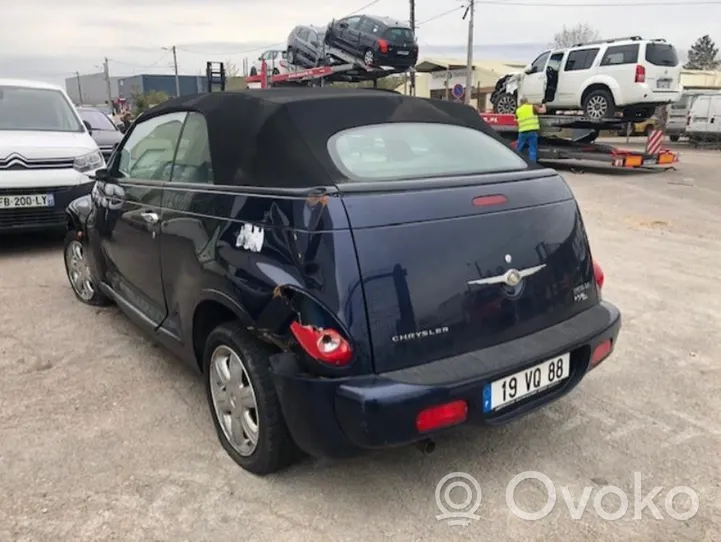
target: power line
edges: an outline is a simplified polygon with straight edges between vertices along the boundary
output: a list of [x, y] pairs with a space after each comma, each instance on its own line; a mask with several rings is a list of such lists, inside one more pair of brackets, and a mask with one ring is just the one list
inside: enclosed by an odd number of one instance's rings
[[679, 0], [668, 2], [636, 2], [614, 3], [549, 3], [527, 2], [515, 2], [511, 0], [474, 0], [476, 4], [482, 4], [529, 7], [571, 7], [575, 8], [596, 7], [612, 8], [615, 7], [621, 8], [628, 7], [649, 7], [684, 6], [693, 6], [704, 5], [721, 6], [720, 0]]
[[[192, 54], [211, 56], [221, 56], [225, 55], [236, 56], [266, 49], [271, 49], [273, 48], [287, 45], [287, 41], [281, 41], [283, 42], [274, 43], [239, 51], [209, 52], [204, 52], [192, 51], [181, 47], [177, 47], [177, 50]], [[343, 16], [342, 18], [348, 17], [356, 14], [380, 2], [382, 0], [372, 0], [372, 1]]]
[[417, 23], [416, 22], [416, 26], [420, 26], [440, 18], [459, 11], [466, 9], [466, 6], [458, 6], [458, 7], [445, 11], [434, 16]]

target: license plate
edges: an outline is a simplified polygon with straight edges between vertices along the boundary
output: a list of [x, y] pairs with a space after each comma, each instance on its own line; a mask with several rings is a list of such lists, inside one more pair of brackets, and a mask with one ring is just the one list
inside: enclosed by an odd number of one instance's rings
[[0, 209], [21, 208], [46, 207], [50, 207], [54, 206], [54, 194], [34, 194], [32, 195], [12, 195], [0, 196]]
[[409, 55], [409, 51], [404, 50], [402, 51], [397, 51], [397, 54], [400, 55], [406, 56]]
[[567, 353], [527, 369], [485, 385], [483, 391], [483, 411], [487, 413], [494, 411], [540, 392], [547, 388], [556, 384], [570, 376], [570, 354]]
[[666, 79], [662, 79], [657, 81], [657, 88], [661, 88], [666, 89], [670, 88], [671, 82], [671, 80]]

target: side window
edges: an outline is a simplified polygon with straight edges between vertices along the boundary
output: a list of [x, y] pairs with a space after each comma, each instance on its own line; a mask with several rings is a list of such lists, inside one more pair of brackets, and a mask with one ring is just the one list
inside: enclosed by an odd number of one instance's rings
[[553, 53], [550, 58], [546, 69], [551, 69], [559, 71], [563, 57], [565, 53], [563, 52]]
[[359, 16], [355, 16], [357, 17], [350, 17], [347, 19], [345, 21], [351, 29], [357, 29], [360, 23], [362, 18]]
[[631, 45], [613, 46], [608, 47], [600, 63], [601, 66], [610, 66], [636, 63], [638, 59], [639, 48], [639, 44], [629, 44]]
[[534, 60], [532, 64], [530, 73], [538, 73], [542, 71], [550, 54], [550, 50], [549, 52], [544, 53]]
[[580, 49], [569, 52], [564, 71], [576, 71], [590, 69], [600, 49], [598, 48], [590, 48], [588, 49]]
[[145, 180], [169, 181], [173, 158], [187, 112], [177, 112], [154, 117], [136, 124], [116, 158], [116, 174], [121, 177]]
[[308, 36], [308, 42], [313, 45], [319, 45], [319, 41], [318, 34], [314, 31], [310, 30]]
[[373, 33], [373, 30], [376, 25], [371, 19], [366, 18], [365, 17], [360, 25], [359, 30], [364, 33]]
[[190, 112], [187, 117], [181, 135], [175, 160], [172, 171], [172, 182], [199, 183], [212, 183], [214, 179], [211, 162], [207, 124], [204, 116], [200, 113]]
[[309, 33], [307, 29], [302, 29], [298, 32], [298, 36], [300, 40], [304, 41], [308, 41], [309, 37]]

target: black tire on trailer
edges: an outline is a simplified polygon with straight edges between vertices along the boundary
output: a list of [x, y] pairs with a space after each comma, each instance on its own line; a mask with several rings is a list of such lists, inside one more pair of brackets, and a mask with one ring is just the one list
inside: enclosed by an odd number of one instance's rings
[[250, 68], [250, 76], [256, 76], [258, 75], [257, 70], [254, 66]]
[[365, 50], [363, 57], [363, 61], [366, 67], [375, 67], [376, 63], [376, 58], [375, 54], [372, 49], [369, 48]]
[[680, 136], [678, 135], [670, 135], [669, 138], [671, 142], [678, 142], [680, 138]]
[[584, 116], [593, 120], [601, 120], [615, 117], [616, 107], [612, 94], [607, 89], [595, 89], [588, 93], [583, 100], [583, 108]]
[[270, 348], [250, 335], [239, 322], [229, 322], [216, 327], [206, 338], [203, 356], [203, 368], [207, 400], [215, 429], [222, 446], [231, 458], [244, 469], [257, 475], [266, 475], [280, 470], [294, 463], [302, 456], [286, 425], [272, 376], [268, 358], [273, 353]]

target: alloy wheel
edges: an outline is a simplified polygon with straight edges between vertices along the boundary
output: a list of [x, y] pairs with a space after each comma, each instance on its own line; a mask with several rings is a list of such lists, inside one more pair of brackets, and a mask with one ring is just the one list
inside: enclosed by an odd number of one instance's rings
[[496, 108], [499, 114], [507, 114], [514, 113], [516, 108], [516, 100], [511, 94], [507, 94], [500, 97], [496, 105]]
[[367, 50], [364, 56], [364, 62], [366, 66], [372, 66], [374, 63], [374, 55], [372, 51], [371, 50]]
[[608, 110], [608, 103], [606, 99], [602, 96], [592, 96], [586, 106], [586, 113], [588, 117], [595, 120], [599, 120], [604, 118]]
[[246, 368], [240, 356], [228, 346], [222, 345], [215, 349], [211, 356], [210, 365], [210, 388], [213, 405], [216, 416], [224, 435], [228, 442], [239, 455], [246, 457], [252, 455], [258, 444], [259, 432], [260, 428], [256, 396]]
[[84, 247], [81, 242], [77, 240], [72, 240], [66, 247], [65, 254], [66, 266], [71, 285], [76, 294], [84, 301], [89, 302], [95, 294], [95, 285], [85, 255]]

